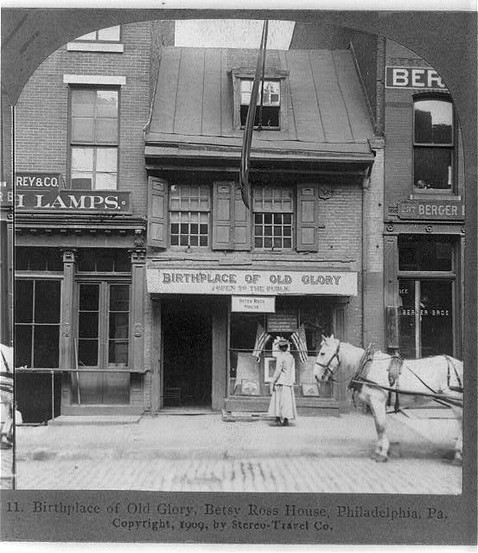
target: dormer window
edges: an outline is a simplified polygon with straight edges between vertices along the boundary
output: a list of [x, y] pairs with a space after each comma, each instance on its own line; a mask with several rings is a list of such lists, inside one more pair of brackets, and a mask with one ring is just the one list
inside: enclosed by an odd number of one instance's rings
[[[278, 131], [288, 130], [287, 118], [287, 98], [288, 90], [287, 86], [289, 71], [276, 68], [266, 67], [263, 90], [262, 113], [262, 119], [260, 113], [262, 83], [259, 83], [259, 91], [254, 124], [255, 129]], [[231, 70], [233, 79], [234, 97], [234, 128], [239, 131], [245, 127], [253, 86], [255, 71], [249, 68], [240, 68]]]
[[[280, 80], [264, 81], [263, 92], [264, 97], [262, 104], [262, 118], [260, 109], [256, 109], [254, 127], [271, 128], [280, 128], [280, 107], [281, 101]], [[253, 85], [253, 79], [241, 79], [241, 92], [240, 117], [241, 127], [245, 126]], [[260, 106], [261, 100], [262, 85], [260, 83], [257, 105]]]

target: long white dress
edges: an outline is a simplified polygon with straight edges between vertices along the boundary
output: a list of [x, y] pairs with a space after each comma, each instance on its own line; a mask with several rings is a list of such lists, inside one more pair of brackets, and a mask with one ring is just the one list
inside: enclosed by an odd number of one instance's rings
[[288, 352], [280, 352], [276, 355], [276, 368], [272, 379], [273, 389], [268, 412], [268, 416], [291, 420], [297, 418], [297, 412], [293, 384], [294, 386], [294, 366], [295, 364], [293, 356]]

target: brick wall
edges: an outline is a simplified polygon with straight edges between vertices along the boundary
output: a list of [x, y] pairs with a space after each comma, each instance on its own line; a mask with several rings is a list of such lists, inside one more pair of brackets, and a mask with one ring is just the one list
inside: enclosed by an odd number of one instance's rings
[[[16, 171], [60, 172], [68, 183], [68, 85], [63, 83], [63, 74], [122, 76], [126, 77], [126, 84], [120, 88], [119, 180], [118, 190], [131, 191], [133, 215], [146, 215], [146, 176], [145, 172], [143, 128], [148, 121], [152, 88], [150, 75], [151, 69], [151, 49], [154, 36], [155, 48], [161, 48], [163, 43], [173, 40], [171, 30], [172, 21], [169, 26], [156, 22], [143, 22], [123, 26], [121, 41], [124, 45], [124, 53], [98, 53], [67, 51], [66, 45], [47, 58], [30, 78], [19, 99], [16, 110]], [[165, 32], [165, 40], [157, 39], [157, 32]]]
[[[386, 138], [385, 193], [386, 217], [388, 206], [395, 206], [399, 201], [408, 199], [413, 190], [413, 95], [417, 93], [417, 89], [394, 89], [386, 88], [385, 112]], [[393, 65], [415, 67], [428, 66], [425, 61], [418, 57], [415, 53], [389, 39], [386, 46], [386, 65]], [[461, 132], [459, 132], [458, 143], [458, 165], [457, 169], [458, 187], [458, 192], [463, 195], [464, 189], [464, 163], [461, 144]]]

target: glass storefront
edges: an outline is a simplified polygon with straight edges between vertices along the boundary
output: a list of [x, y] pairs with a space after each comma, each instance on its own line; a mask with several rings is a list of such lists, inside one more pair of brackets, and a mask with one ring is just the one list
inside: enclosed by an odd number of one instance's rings
[[404, 235], [399, 237], [399, 295], [400, 299], [399, 312], [400, 352], [403, 357], [417, 358], [440, 354], [454, 355], [454, 292], [456, 280], [455, 276], [455, 253], [456, 249], [454, 239], [449, 237], [435, 237]]
[[295, 372], [296, 394], [313, 397], [332, 397], [333, 390], [330, 384], [317, 386], [313, 374], [313, 370], [322, 335], [330, 335], [332, 326], [332, 304], [330, 299], [311, 297], [292, 298], [276, 297], [276, 313], [251, 314], [236, 312], [231, 313], [230, 326], [229, 361], [229, 396], [268, 396], [270, 392], [270, 382], [275, 369], [275, 353], [274, 340], [279, 337], [285, 337], [290, 343], [290, 350], [295, 360]]

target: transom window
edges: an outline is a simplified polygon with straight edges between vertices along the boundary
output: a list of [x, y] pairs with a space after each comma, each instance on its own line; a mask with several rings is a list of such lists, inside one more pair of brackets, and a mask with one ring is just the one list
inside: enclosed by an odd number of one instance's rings
[[[281, 98], [280, 91], [280, 80], [264, 81], [264, 98], [262, 104], [262, 118], [260, 121], [260, 110], [256, 109], [254, 125], [269, 128], [280, 128], [280, 102]], [[240, 118], [241, 126], [245, 126], [253, 85], [253, 79], [241, 79], [240, 84]], [[262, 86], [260, 82], [257, 105], [261, 105], [261, 96]]]
[[72, 189], [108, 190], [117, 188], [118, 144], [118, 90], [110, 89], [101, 90], [93, 89], [71, 89], [71, 185]]
[[78, 41], [95, 41], [116, 42], [120, 40], [120, 25], [111, 27], [95, 31], [81, 36], [76, 39]]
[[431, 98], [421, 98], [414, 101], [414, 183], [415, 189], [424, 190], [430, 189], [435, 190], [451, 190], [453, 185], [453, 163], [454, 141], [453, 118], [453, 107], [451, 102], [445, 99]]
[[293, 245], [293, 193], [291, 187], [256, 186], [254, 190], [253, 211], [254, 209], [254, 247], [260, 249], [292, 249]]
[[170, 234], [171, 246], [201, 247], [205, 247], [209, 246], [210, 192], [208, 185], [194, 185], [182, 184], [180, 185], [172, 185], [170, 189], [169, 207], [170, 213]]

